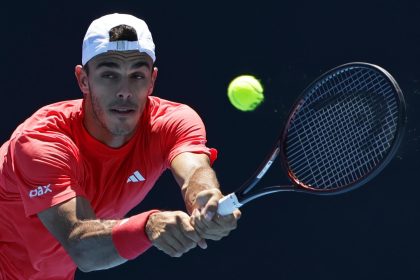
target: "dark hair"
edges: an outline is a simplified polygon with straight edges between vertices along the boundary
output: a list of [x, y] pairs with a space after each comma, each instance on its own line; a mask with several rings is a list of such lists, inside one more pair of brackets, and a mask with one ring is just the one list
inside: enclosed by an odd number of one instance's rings
[[[137, 41], [138, 39], [136, 31], [133, 27], [123, 24], [124, 25], [119, 25], [112, 28], [109, 32], [110, 42], [117, 41]], [[87, 62], [83, 67], [88, 76], [89, 73], [88, 66], [89, 62]]]
[[110, 42], [115, 41], [137, 41], [138, 39], [136, 31], [133, 27], [126, 25], [120, 25], [115, 27], [114, 27], [109, 31], [110, 41]]

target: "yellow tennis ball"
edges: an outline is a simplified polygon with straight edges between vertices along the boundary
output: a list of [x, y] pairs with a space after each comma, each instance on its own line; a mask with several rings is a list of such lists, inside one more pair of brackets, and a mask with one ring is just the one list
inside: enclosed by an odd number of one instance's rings
[[227, 93], [230, 101], [233, 106], [238, 109], [242, 111], [253, 111], [263, 102], [264, 98], [263, 91], [263, 87], [259, 80], [257, 80], [254, 76], [248, 75], [239, 76], [230, 82]]

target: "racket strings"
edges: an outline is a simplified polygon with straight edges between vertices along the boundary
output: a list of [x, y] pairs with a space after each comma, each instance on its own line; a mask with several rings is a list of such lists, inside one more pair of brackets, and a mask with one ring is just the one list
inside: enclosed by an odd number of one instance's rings
[[[321, 140], [325, 141], [332, 142], [333, 148], [339, 151], [337, 148], [337, 145], [342, 142], [344, 138], [344, 140], [352, 140], [347, 137], [346, 139], [341, 133], [340, 134], [341, 130], [337, 129], [337, 127], [331, 127], [331, 131], [326, 132], [330, 132], [331, 136]], [[305, 131], [304, 135], [309, 136], [307, 135], [312, 135], [316, 138], [320, 136], [312, 131], [307, 131], [316, 128], [320, 127], [316, 127], [319, 121], [318, 119], [311, 119], [307, 125], [303, 124], [303, 128]], [[320, 116], [325, 119], [330, 113], [338, 116], [336, 117], [342, 117], [339, 120], [345, 127], [348, 131], [349, 128], [348, 125], [350, 121], [347, 117], [349, 115], [343, 115], [336, 111], [331, 112], [327, 112]], [[359, 113], [362, 109], [359, 99], [359, 103], [354, 104], [356, 109], [355, 114]], [[366, 127], [360, 126], [355, 129], [359, 128], [362, 130], [366, 130]], [[360, 131], [355, 131], [357, 135], [361, 135]], [[299, 148], [301, 147], [295, 144], [295, 148]], [[372, 117], [370, 115], [366, 115], [366, 118]], [[293, 151], [293, 148], [290, 148], [289, 151]], [[338, 137], [337, 141], [332, 141]], [[317, 149], [313, 149], [313, 151], [317, 151]], [[350, 108], [346, 108], [347, 111]], [[300, 144], [297, 141], [296, 144]], [[325, 128], [321, 128], [322, 129], [326, 130]], [[313, 142], [308, 142], [310, 144]], [[332, 108], [336, 109], [337, 107]], [[319, 141], [314, 142], [315, 143]]]
[[[365, 126], [359, 124], [365, 123], [370, 124], [362, 119], [370, 119], [374, 116], [371, 114], [372, 110], [367, 110], [368, 114], [360, 113], [361, 109], [366, 112], [366, 108], [362, 107], [360, 103], [360, 97], [359, 100], [352, 99], [355, 106], [358, 110], [354, 112], [357, 117], [356, 121], [359, 125], [355, 127], [356, 129], [354, 132], [355, 135], [362, 135], [373, 128]], [[349, 127], [347, 126], [342, 130], [338, 133], [334, 134], [341, 136], [338, 138], [331, 138], [333, 143], [342, 143], [342, 148], [337, 150], [341, 151], [337, 158], [342, 158], [341, 154], [346, 154], [349, 152], [346, 148], [354, 146], [354, 144], [358, 145], [360, 151], [360, 145], [361, 141], [357, 137], [351, 138], [346, 137], [346, 134], [341, 133], [344, 131], [348, 131]], [[344, 164], [337, 166], [339, 173], [344, 179], [347, 174], [343, 174], [344, 170], [339, 169], [339, 168], [347, 165], [344, 161]], [[338, 120], [343, 123], [349, 124], [349, 120]], [[345, 158], [354, 162], [355, 159], [352, 157], [347, 157]], [[337, 149], [338, 146], [333, 145], [333, 149]], [[358, 130], [357, 132], [357, 128], [361, 128], [363, 131]], [[352, 139], [354, 143], [349, 143]], [[342, 115], [345, 117], [350, 115]], [[353, 153], [353, 155], [357, 155], [357, 153]], [[319, 171], [324, 172], [324, 169]], [[345, 110], [349, 110], [346, 107]], [[366, 150], [365, 148], [361, 150]], [[349, 179], [354, 179], [353, 177]], [[368, 141], [364, 141], [365, 143]]]
[[355, 67], [332, 74], [314, 86], [307, 98], [303, 100], [291, 121], [286, 142], [286, 155], [288, 159], [290, 169], [298, 180], [309, 187], [320, 189], [333, 189], [346, 186], [358, 180], [370, 172], [386, 155], [391, 145], [397, 128], [398, 108], [394, 91], [389, 81], [377, 72], [369, 68], [361, 68]]
[[[361, 125], [364, 123], [369, 124], [365, 119], [373, 119], [370, 108], [366, 109], [363, 105], [365, 105], [358, 100], [352, 99], [353, 103], [357, 109], [354, 113], [357, 117], [355, 121], [358, 125], [354, 127], [349, 127], [350, 119], [338, 119], [339, 122], [346, 125], [339, 130], [338, 129], [332, 130], [333, 134], [322, 141], [330, 143], [323, 147], [331, 147], [331, 149], [339, 152], [335, 158], [330, 157], [329, 161], [326, 161], [326, 168], [324, 171], [321, 167], [318, 172], [320, 178], [325, 178], [325, 176], [320, 176], [328, 170], [333, 170], [332, 162], [338, 163], [337, 159], [345, 159], [345, 161], [341, 160], [343, 164], [335, 165], [335, 170], [338, 176], [344, 179], [344, 183], [347, 184], [359, 177], [363, 173], [357, 172], [352, 172], [346, 168], [348, 165], [348, 161], [353, 162], [357, 162], [360, 167], [364, 168], [362, 161], [356, 161], [358, 157], [363, 156], [363, 154], [353, 153], [350, 149], [355, 146], [360, 151], [365, 151], [366, 149], [361, 148], [360, 144], [368, 141], [361, 141], [360, 137], [364, 138], [365, 134], [372, 130], [372, 127]], [[359, 137], [349, 137], [344, 132], [352, 129], [354, 130], [354, 135], [359, 135]], [[330, 151], [321, 150], [316, 156], [320, 156], [322, 153]], [[324, 184], [330, 184], [335, 182], [324, 181]], [[341, 115], [344, 117], [348, 117], [352, 115]], [[329, 178], [339, 178], [336, 176], [334, 177], [326, 177]], [[369, 113], [365, 115], [364, 110]], [[349, 156], [343, 158], [344, 154]], [[337, 109], [337, 106], [333, 107]], [[347, 111], [349, 108], [345, 108]]]

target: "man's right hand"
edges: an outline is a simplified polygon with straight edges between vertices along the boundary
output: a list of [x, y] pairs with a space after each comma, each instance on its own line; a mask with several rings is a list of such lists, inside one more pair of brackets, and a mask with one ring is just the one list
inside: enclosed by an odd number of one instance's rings
[[203, 249], [207, 248], [206, 242], [202, 239], [191, 225], [190, 222], [190, 216], [182, 211], [167, 211], [165, 212], [157, 212], [150, 215], [147, 223], [145, 229], [147, 236], [154, 246], [172, 257], [180, 257], [185, 253], [199, 245]]

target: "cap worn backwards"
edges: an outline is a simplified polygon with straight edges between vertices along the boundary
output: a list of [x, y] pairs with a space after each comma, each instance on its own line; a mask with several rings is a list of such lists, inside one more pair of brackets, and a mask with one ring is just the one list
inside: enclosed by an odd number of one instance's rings
[[[146, 23], [142, 20], [131, 15], [114, 13], [115, 14], [106, 15], [97, 19], [92, 22], [87, 31], [83, 41], [82, 54], [82, 65], [85, 65], [89, 60], [98, 55], [110, 51], [124, 51], [137, 50], [140, 52], [144, 52], [150, 56], [154, 63], [156, 59], [155, 52], [155, 46], [150, 32]], [[132, 27], [136, 30], [138, 41], [114, 41], [110, 42], [110, 35], [109, 33], [111, 29], [120, 25], [127, 25]]]

